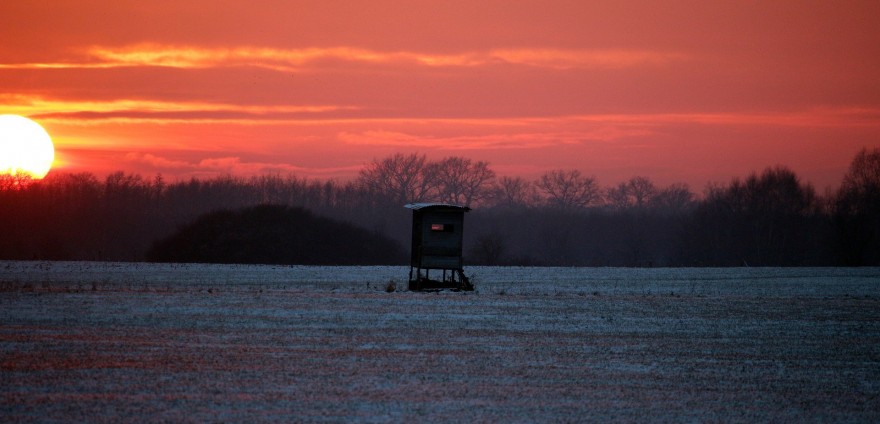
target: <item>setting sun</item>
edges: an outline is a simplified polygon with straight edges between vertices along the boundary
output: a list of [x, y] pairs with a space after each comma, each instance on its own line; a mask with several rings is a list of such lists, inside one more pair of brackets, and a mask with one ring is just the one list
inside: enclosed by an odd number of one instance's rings
[[0, 115], [0, 174], [27, 174], [34, 178], [43, 178], [51, 168], [54, 157], [54, 146], [48, 133], [37, 123], [27, 118], [16, 115]]

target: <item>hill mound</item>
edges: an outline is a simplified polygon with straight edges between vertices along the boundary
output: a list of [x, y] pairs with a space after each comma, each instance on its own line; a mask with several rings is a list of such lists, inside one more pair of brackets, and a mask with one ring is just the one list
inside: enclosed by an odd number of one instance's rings
[[399, 243], [381, 235], [356, 226], [316, 215], [305, 209], [276, 205], [264, 205], [233, 211], [217, 211], [202, 216], [170, 237], [156, 241], [147, 254], [147, 260], [154, 262], [183, 262], [261, 264], [340, 265], [383, 265], [404, 263], [406, 255]]

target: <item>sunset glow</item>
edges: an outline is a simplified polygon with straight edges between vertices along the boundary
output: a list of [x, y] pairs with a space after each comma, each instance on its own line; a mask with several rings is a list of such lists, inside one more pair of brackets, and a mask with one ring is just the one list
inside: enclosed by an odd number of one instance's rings
[[711, 182], [723, 182], [770, 166], [785, 165], [821, 190], [836, 187], [856, 151], [880, 146], [880, 5], [876, 1], [823, 2], [639, 2], [522, 1], [436, 2], [381, 0], [373, 2], [279, 1], [219, 5], [207, 0], [150, 5], [128, 1], [58, 1], [49, 8], [24, 1], [0, 4], [0, 23], [9, 42], [0, 47], [0, 114], [16, 114], [36, 120], [52, 134], [57, 153], [55, 171], [106, 174], [116, 171], [179, 178], [280, 173], [307, 177], [349, 179], [374, 158], [417, 151], [435, 159], [456, 155], [489, 162], [498, 175], [533, 177], [552, 169], [576, 169], [608, 186], [640, 174], [663, 184], [686, 182], [697, 192]]

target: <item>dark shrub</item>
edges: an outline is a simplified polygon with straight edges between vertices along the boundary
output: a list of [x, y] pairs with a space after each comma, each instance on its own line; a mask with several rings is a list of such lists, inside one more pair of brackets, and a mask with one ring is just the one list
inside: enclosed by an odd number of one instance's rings
[[220, 211], [206, 214], [169, 237], [154, 243], [147, 255], [148, 260], [155, 262], [184, 262], [217, 263], [328, 265], [371, 265], [404, 263], [406, 255], [399, 244], [381, 235], [350, 224], [318, 216], [302, 208], [274, 205], [263, 205], [234, 211]]

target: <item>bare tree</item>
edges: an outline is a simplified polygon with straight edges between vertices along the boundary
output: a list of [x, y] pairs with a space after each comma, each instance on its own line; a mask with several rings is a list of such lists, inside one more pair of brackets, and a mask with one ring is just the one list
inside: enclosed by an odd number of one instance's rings
[[0, 174], [0, 191], [18, 190], [26, 187], [31, 184], [34, 180], [29, 173], [18, 172], [13, 174]]
[[436, 178], [438, 196], [441, 201], [457, 204], [469, 205], [473, 202], [486, 197], [489, 185], [496, 175], [484, 161], [474, 162], [469, 159], [458, 157], [448, 157], [432, 165]]
[[494, 205], [502, 207], [507, 207], [528, 206], [536, 203], [535, 199], [537, 194], [532, 183], [521, 177], [505, 177], [498, 178], [493, 185], [491, 195]]
[[672, 215], [679, 215], [691, 209], [694, 205], [694, 195], [687, 184], [680, 183], [676, 183], [659, 190], [653, 197], [651, 203], [659, 212]]
[[622, 182], [617, 186], [607, 190], [607, 199], [612, 206], [618, 209], [639, 208], [645, 208], [657, 193], [657, 190], [654, 184], [646, 177], [640, 176], [636, 176], [624, 182]]
[[876, 148], [870, 151], [863, 149], [856, 155], [843, 179], [841, 187], [838, 193], [839, 206], [847, 208], [849, 213], [870, 212], [876, 212], [880, 207], [880, 148]]
[[553, 170], [542, 175], [534, 184], [544, 193], [548, 205], [564, 209], [583, 208], [598, 203], [601, 199], [600, 189], [595, 178], [582, 176], [579, 170]]
[[627, 183], [629, 190], [629, 194], [633, 201], [635, 207], [644, 207], [651, 201], [656, 194], [657, 190], [654, 184], [649, 178], [641, 176], [637, 176], [630, 179]]
[[429, 194], [436, 181], [435, 168], [428, 163], [426, 156], [415, 154], [405, 155], [399, 153], [381, 160], [376, 159], [360, 171], [358, 180], [365, 189], [380, 195], [393, 202], [401, 204], [411, 202], [429, 200]]
[[147, 183], [140, 175], [134, 174], [126, 174], [122, 171], [118, 171], [108, 175], [105, 180], [104, 189], [104, 195], [109, 199], [114, 200], [118, 199], [121, 200], [139, 198], [145, 193], [150, 192], [147, 188]]
[[627, 191], [627, 186], [625, 182], [621, 182], [616, 186], [610, 187], [606, 190], [605, 197], [608, 205], [617, 210], [623, 210], [629, 208], [631, 205], [629, 201], [629, 197]]
[[700, 232], [705, 235], [710, 235], [715, 238], [703, 246], [701, 254], [705, 252], [716, 255], [715, 261], [721, 260], [733, 265], [747, 264], [754, 265], [801, 265], [804, 261], [804, 252], [811, 241], [811, 235], [807, 228], [817, 204], [814, 190], [810, 184], [802, 184], [794, 172], [784, 167], [768, 168], [760, 174], [752, 174], [746, 180], [735, 179], [726, 187], [711, 188], [706, 199], [698, 208], [695, 221], [701, 225]]
[[[786, 167], [779, 166], [766, 169], [761, 175], [753, 174], [747, 178], [743, 187], [745, 191], [746, 200], [749, 210], [764, 216], [793, 216], [802, 215], [810, 212], [816, 201], [815, 191], [810, 184], [802, 184], [796, 174]], [[736, 188], [737, 185], [735, 181], [732, 187]]]
[[248, 185], [252, 187], [256, 192], [260, 203], [265, 204], [282, 204], [287, 200], [286, 196], [289, 191], [283, 178], [277, 174], [267, 174], [269, 175], [252, 176], [248, 181]]
[[880, 147], [869, 151], [863, 148], [854, 158], [833, 203], [833, 212], [842, 260], [846, 265], [880, 265]]

